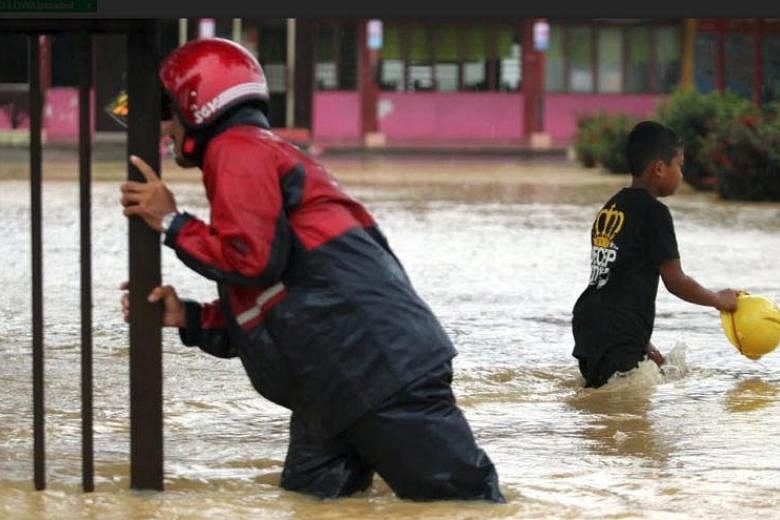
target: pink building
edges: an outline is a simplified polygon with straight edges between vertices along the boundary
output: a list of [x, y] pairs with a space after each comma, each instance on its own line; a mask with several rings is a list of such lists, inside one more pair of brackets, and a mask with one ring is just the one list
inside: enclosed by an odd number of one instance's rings
[[[276, 128], [301, 129], [319, 144], [361, 146], [369, 142], [401, 146], [510, 146], [528, 144], [534, 134], [555, 145], [569, 144], [579, 116], [600, 111], [621, 112], [641, 117], [651, 114], [657, 102], [678, 85], [705, 91], [730, 89], [759, 103], [780, 98], [780, 20], [690, 20], [628, 19], [551, 20], [515, 19], [367, 20], [241, 20], [177, 20], [162, 22], [163, 52], [177, 45], [182, 37], [198, 38], [205, 26], [217, 36], [236, 39], [258, 56], [267, 74], [271, 93], [271, 122]], [[49, 140], [76, 140], [76, 87], [67, 76], [68, 43], [55, 38], [50, 44], [46, 123]], [[122, 131], [102, 113], [102, 105], [121, 88], [123, 64], [111, 57], [122, 56], [120, 42], [105, 36], [97, 47], [95, 128], [99, 131]], [[23, 115], [13, 115], [0, 90], [0, 129], [25, 124]], [[287, 46], [294, 33], [295, 59], [288, 57]]]

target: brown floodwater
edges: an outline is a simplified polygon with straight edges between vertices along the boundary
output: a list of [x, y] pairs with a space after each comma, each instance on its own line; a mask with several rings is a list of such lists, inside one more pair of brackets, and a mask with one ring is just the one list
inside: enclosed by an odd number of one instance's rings
[[[451, 502], [411, 503], [397, 499], [379, 477], [367, 494], [325, 502], [278, 489], [286, 447], [289, 412], [256, 395], [237, 360], [221, 360], [182, 346], [175, 331], [164, 330], [164, 493], [129, 491], [128, 330], [120, 315], [118, 284], [127, 277], [127, 224], [119, 208], [119, 181], [104, 180], [93, 185], [94, 376], [96, 493], [81, 493], [80, 453], [78, 185], [70, 180], [44, 183], [44, 271], [47, 491], [32, 490], [32, 429], [29, 186], [24, 180], [0, 181], [0, 288], [0, 383], [0, 518], [27, 519], [50, 518], [333, 518], [694, 518], [773, 517], [780, 487], [780, 353], [774, 352], [755, 362], [743, 357], [725, 340], [717, 311], [683, 302], [660, 287], [654, 341], [672, 360], [665, 374], [645, 364], [631, 377], [598, 390], [584, 390], [571, 353], [570, 310], [589, 277], [589, 226], [600, 204], [629, 179], [581, 169], [567, 162], [443, 157], [432, 158], [328, 157], [324, 161], [347, 188], [373, 212], [420, 293], [441, 320], [460, 352], [455, 361], [454, 391], [480, 443], [497, 466], [507, 505]], [[743, 288], [780, 301], [780, 204], [722, 202], [711, 193], [697, 193], [685, 187], [666, 200], [674, 216], [684, 269], [706, 286]], [[185, 296], [209, 301], [217, 297], [213, 285], [182, 265], [168, 248], [163, 248], [162, 276]], [[207, 219], [208, 212], [201, 185], [177, 174], [171, 185], [181, 207]]]

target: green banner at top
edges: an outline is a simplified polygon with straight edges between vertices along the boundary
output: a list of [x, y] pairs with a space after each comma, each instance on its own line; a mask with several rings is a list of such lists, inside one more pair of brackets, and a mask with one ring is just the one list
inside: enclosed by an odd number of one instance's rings
[[97, 0], [0, 0], [0, 12], [9, 13], [93, 13], [97, 12]]

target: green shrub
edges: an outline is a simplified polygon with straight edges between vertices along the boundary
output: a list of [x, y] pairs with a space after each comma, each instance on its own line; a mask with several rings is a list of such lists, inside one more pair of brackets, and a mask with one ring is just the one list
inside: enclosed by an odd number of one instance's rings
[[657, 120], [675, 130], [683, 140], [685, 151], [684, 178], [688, 183], [697, 188], [704, 189], [711, 188], [715, 183], [715, 172], [712, 168], [712, 162], [702, 154], [705, 143], [711, 135], [728, 126], [739, 117], [747, 115], [757, 115], [757, 110], [749, 101], [734, 94], [714, 92], [707, 94], [701, 94], [695, 91], [677, 90], [658, 105], [656, 112]]
[[763, 117], [751, 114], [741, 116], [729, 122], [708, 137], [703, 147], [703, 156], [707, 164], [716, 174], [718, 194], [724, 199], [780, 201], [780, 119], [775, 111], [769, 110]]
[[597, 159], [602, 166], [610, 172], [624, 174], [630, 173], [627, 157], [627, 147], [628, 135], [636, 122], [632, 117], [622, 114], [606, 117], [603, 126], [603, 146], [597, 149], [598, 152]]
[[596, 162], [598, 135], [597, 130], [598, 126], [597, 122], [599, 118], [595, 115], [588, 115], [580, 117], [577, 121], [577, 129], [574, 140], [574, 147], [576, 159], [586, 168], [592, 168], [596, 166]]
[[603, 112], [581, 116], [577, 121], [577, 131], [574, 141], [575, 153], [578, 160], [586, 167], [592, 167], [598, 164], [604, 167], [608, 171], [614, 173], [629, 173], [626, 155], [627, 136], [635, 122], [632, 118], [623, 114], [609, 115]]
[[[747, 200], [780, 200], [780, 102], [766, 104], [761, 111], [749, 101], [735, 94], [714, 92], [707, 94], [678, 90], [659, 104], [656, 111], [655, 119], [675, 130], [683, 140], [685, 153], [684, 177], [688, 183], [699, 189], [711, 189], [716, 187], [721, 198]], [[598, 165], [613, 173], [629, 173], [626, 155], [627, 136], [637, 120], [625, 114], [610, 115], [601, 112], [582, 116], [577, 121], [577, 131], [574, 142], [577, 159], [586, 167]]]
[[762, 112], [767, 121], [771, 122], [780, 119], [780, 101], [773, 101], [766, 104], [762, 106]]

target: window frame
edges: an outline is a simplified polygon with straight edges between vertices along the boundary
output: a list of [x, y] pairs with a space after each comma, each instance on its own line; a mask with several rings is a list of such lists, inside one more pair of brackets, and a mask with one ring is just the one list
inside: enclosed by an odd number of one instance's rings
[[[400, 60], [403, 64], [403, 88], [396, 90], [384, 90], [390, 92], [416, 92], [410, 88], [411, 50], [411, 32], [415, 25], [422, 26], [425, 30], [431, 57], [430, 63], [432, 78], [432, 88], [418, 92], [441, 92], [458, 93], [475, 91], [465, 86], [465, 67], [468, 62], [468, 31], [474, 27], [481, 26], [485, 28], [485, 45], [486, 55], [484, 59], [486, 89], [479, 92], [522, 92], [522, 74], [517, 89], [506, 91], [500, 90], [498, 44], [498, 31], [500, 26], [511, 27], [513, 40], [522, 45], [522, 18], [512, 18], [507, 22], [502, 20], [487, 18], [463, 19], [444, 18], [435, 20], [419, 19], [383, 19], [384, 23], [397, 23], [400, 36]], [[457, 43], [457, 90], [439, 90], [438, 85], [439, 81], [436, 74], [436, 66], [438, 62], [437, 43], [437, 31], [445, 27], [455, 28]], [[380, 49], [378, 67], [381, 72], [382, 58]], [[522, 68], [522, 55], [518, 66]]]
[[[562, 41], [562, 54], [563, 79], [561, 90], [549, 91], [556, 94], [579, 95], [590, 95], [594, 94], [606, 96], [628, 95], [666, 94], [670, 91], [661, 89], [661, 82], [658, 76], [658, 69], [660, 65], [658, 59], [657, 33], [659, 28], [670, 28], [675, 29], [681, 49], [684, 35], [682, 19], [644, 19], [628, 20], [606, 19], [587, 20], [577, 19], [549, 19], [551, 30], [563, 30]], [[600, 64], [599, 59], [598, 45], [599, 31], [604, 28], [622, 28], [622, 48], [620, 56], [622, 75], [620, 92], [600, 92], [601, 81], [599, 71]], [[593, 79], [593, 88], [587, 92], [576, 91], [572, 90], [570, 81], [571, 67], [571, 30], [576, 27], [591, 27], [591, 72]], [[627, 92], [629, 60], [631, 49], [631, 43], [628, 35], [630, 31], [637, 27], [646, 27], [649, 31], [649, 73], [646, 87], [638, 92]], [[680, 70], [680, 79], [683, 74]]]

